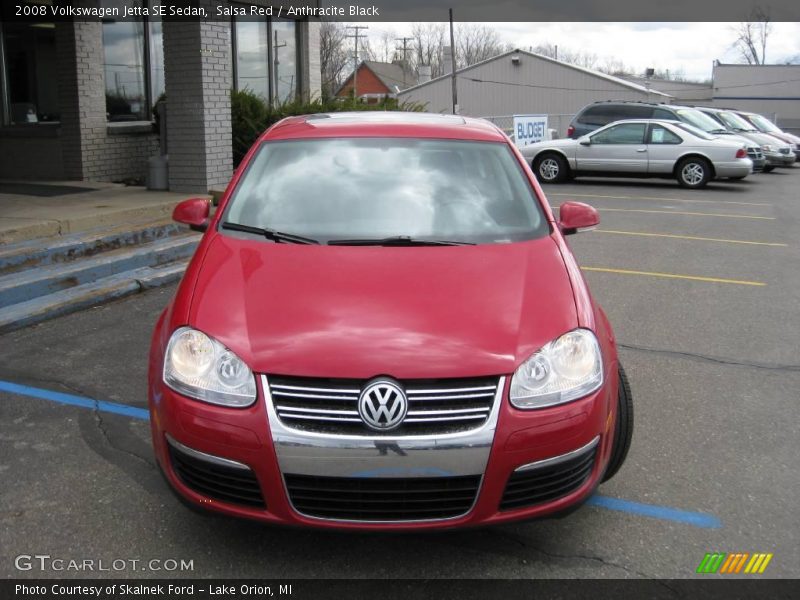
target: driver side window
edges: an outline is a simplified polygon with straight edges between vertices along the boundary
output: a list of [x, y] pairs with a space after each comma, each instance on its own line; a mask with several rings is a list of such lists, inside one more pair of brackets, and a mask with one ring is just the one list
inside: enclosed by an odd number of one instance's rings
[[615, 125], [596, 134], [590, 137], [593, 144], [640, 144], [644, 143], [644, 139], [646, 126], [644, 123], [624, 123], [626, 124]]

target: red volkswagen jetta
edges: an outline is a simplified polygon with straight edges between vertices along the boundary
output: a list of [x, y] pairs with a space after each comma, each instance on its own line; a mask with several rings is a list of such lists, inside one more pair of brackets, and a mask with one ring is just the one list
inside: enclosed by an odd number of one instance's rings
[[175, 295], [155, 327], [150, 355], [149, 400], [155, 454], [169, 483], [188, 503], [232, 515], [285, 524], [363, 529], [436, 528], [489, 524], [552, 515], [578, 506], [621, 467], [630, 443], [634, 412], [607, 317], [593, 299], [563, 236], [598, 223], [594, 208], [574, 202], [562, 204], [558, 221], [521, 155], [498, 128], [485, 121], [452, 116], [399, 113], [340, 113], [287, 118], [269, 129], [246, 155], [213, 218], [205, 200], [186, 200], [175, 209], [174, 219], [206, 232]]

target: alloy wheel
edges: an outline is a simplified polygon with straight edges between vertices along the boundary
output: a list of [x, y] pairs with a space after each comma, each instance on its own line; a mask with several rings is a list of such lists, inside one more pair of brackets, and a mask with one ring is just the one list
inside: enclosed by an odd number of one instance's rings
[[700, 184], [703, 180], [705, 175], [703, 166], [697, 163], [692, 162], [685, 165], [681, 172], [682, 177], [686, 184], [693, 186]]
[[559, 173], [559, 164], [554, 158], [546, 158], [540, 163], [539, 172], [542, 178], [548, 181], [556, 179]]

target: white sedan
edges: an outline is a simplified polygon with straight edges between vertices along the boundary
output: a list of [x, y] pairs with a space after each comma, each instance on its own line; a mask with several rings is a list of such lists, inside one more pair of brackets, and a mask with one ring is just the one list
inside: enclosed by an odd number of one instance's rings
[[580, 176], [643, 177], [676, 178], [679, 184], [688, 188], [701, 188], [714, 178], [742, 179], [752, 172], [753, 166], [742, 141], [731, 141], [715, 137], [685, 123], [665, 120], [637, 119], [614, 122], [577, 139], [562, 139], [539, 142], [521, 148], [522, 154], [531, 165], [538, 179], [544, 183], [556, 183]]

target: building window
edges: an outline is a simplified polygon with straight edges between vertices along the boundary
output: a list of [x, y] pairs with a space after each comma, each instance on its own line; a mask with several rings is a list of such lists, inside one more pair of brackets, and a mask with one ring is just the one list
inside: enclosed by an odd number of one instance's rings
[[297, 33], [296, 22], [291, 20], [273, 20], [272, 25], [273, 55], [272, 59], [274, 88], [273, 101], [280, 104], [296, 99], [297, 95], [298, 70]]
[[235, 46], [234, 50], [236, 75], [235, 86], [237, 90], [248, 91], [252, 92], [265, 100], [269, 100], [269, 71], [268, 67], [269, 41], [268, 23], [264, 21], [239, 20], [234, 21], [234, 32]]
[[232, 49], [234, 80], [234, 89], [250, 91], [271, 104], [281, 104], [296, 99], [300, 91], [299, 80], [298, 29], [296, 20], [258, 20], [234, 17], [232, 25]]
[[[107, 21], [103, 23], [104, 70], [106, 95], [106, 113], [109, 121], [139, 121], [151, 119], [151, 108], [164, 89], [163, 34], [160, 20], [149, 18], [139, 21]], [[142, 6], [141, 0], [135, 0], [132, 4]]]
[[57, 75], [55, 41], [55, 25], [51, 23], [2, 23], [0, 34], [0, 89], [1, 93], [3, 124], [27, 124], [58, 121], [59, 117], [57, 83]]

